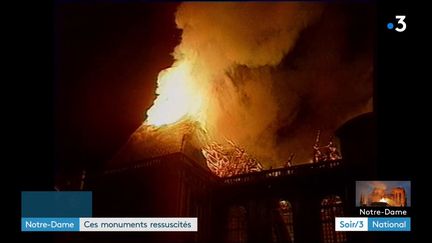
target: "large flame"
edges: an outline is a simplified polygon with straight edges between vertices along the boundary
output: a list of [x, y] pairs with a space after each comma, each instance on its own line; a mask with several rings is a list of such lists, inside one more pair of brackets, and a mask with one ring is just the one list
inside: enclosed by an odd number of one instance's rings
[[[258, 160], [275, 167], [283, 165], [292, 152], [297, 150], [295, 164], [306, 161], [310, 158], [310, 152], [305, 149], [311, 142], [310, 127], [325, 128], [322, 134], [329, 134], [341, 124], [355, 115], [363, 113], [363, 102], [370, 100], [373, 75], [369, 50], [365, 55], [353, 56], [353, 66], [338, 61], [345, 53], [345, 49], [340, 49], [338, 44], [346, 42], [346, 34], [339, 34], [339, 28], [331, 28], [332, 24], [344, 19], [334, 18], [330, 14], [321, 15], [324, 5], [288, 2], [272, 3], [247, 3], [235, 2], [231, 3], [187, 2], [179, 5], [175, 15], [175, 24], [181, 32], [180, 42], [172, 52], [174, 62], [172, 66], [160, 72], [157, 82], [156, 97], [152, 106], [147, 110], [144, 124], [153, 128], [168, 127], [186, 121], [191, 121], [205, 131], [210, 140], [224, 144], [224, 138], [229, 138], [242, 146]], [[298, 39], [306, 28], [312, 24], [317, 26], [308, 30], [308, 36], [305, 40], [304, 48], [292, 59], [285, 59], [286, 55], [296, 47]], [[331, 36], [318, 45], [314, 44], [313, 38], [319, 39], [327, 30], [331, 30]], [[347, 77], [360, 88], [353, 90], [350, 85], [343, 85]], [[301, 64], [298, 69], [291, 69], [291, 62]], [[364, 41], [365, 48], [370, 46], [366, 41], [373, 37], [367, 35]], [[334, 58], [328, 59], [328, 52], [335, 53]], [[317, 20], [323, 20], [322, 29]], [[322, 74], [329, 79], [319, 79]], [[303, 103], [309, 104], [305, 110]], [[325, 92], [319, 92], [323, 87]]]
[[192, 70], [192, 66], [191, 63], [185, 60], [175, 62], [173, 66], [160, 72], [158, 76], [158, 86], [156, 91], [157, 97], [154, 102], [152, 107], [147, 112], [147, 118], [146, 123], [152, 125], [159, 126], [171, 124], [187, 118], [197, 121], [202, 122], [202, 114], [201, 110], [203, 101], [203, 96], [194, 85], [196, 83], [191, 74]]

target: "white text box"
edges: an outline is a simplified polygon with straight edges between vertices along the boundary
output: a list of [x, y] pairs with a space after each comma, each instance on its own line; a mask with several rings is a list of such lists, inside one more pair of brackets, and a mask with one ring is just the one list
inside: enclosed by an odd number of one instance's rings
[[197, 218], [80, 218], [80, 231], [116, 231], [120, 232], [127, 231], [145, 231], [168, 232], [197, 232], [198, 228], [197, 222]]

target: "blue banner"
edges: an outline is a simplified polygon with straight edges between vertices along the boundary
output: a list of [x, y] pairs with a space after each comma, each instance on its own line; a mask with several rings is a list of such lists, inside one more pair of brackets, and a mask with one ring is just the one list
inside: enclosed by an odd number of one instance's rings
[[86, 191], [64, 191], [60, 192], [54, 191], [50, 192], [46, 191], [31, 191], [33, 192], [25, 191], [22, 194], [21, 217], [26, 218], [47, 218], [70, 217], [92, 217], [92, 192]]
[[410, 231], [410, 219], [409, 217], [399, 218], [388, 217], [384, 218], [385, 217], [381, 218], [368, 218], [368, 231]]
[[22, 218], [21, 223], [21, 231], [25, 232], [48, 231], [64, 231], [62, 232], [71, 231], [80, 231], [80, 218]]

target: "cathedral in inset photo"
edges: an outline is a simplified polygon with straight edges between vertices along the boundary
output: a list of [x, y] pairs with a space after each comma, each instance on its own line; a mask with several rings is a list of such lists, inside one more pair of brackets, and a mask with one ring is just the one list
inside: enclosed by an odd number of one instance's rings
[[410, 198], [410, 194], [411, 190], [410, 181], [356, 181], [357, 206], [387, 207], [407, 207], [411, 206]]

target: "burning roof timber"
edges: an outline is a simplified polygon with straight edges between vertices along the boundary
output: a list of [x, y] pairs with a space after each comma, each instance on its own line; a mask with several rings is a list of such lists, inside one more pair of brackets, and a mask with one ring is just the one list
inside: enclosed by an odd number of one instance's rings
[[220, 177], [227, 177], [250, 172], [259, 171], [263, 169], [261, 164], [246, 153], [246, 151], [228, 139], [227, 144], [223, 145], [212, 142], [210, 143], [207, 134], [201, 127], [198, 122], [194, 122], [188, 119], [184, 119], [176, 123], [157, 127], [152, 125], [144, 124], [139, 127], [132, 135], [128, 141], [107, 165], [108, 169], [121, 168], [129, 166], [143, 161], [176, 153], [182, 153], [202, 167]]
[[141, 125], [131, 136], [127, 142], [113, 158], [108, 164], [108, 168], [117, 168], [131, 165], [137, 162], [175, 153], [182, 153], [196, 162], [200, 165], [207, 169], [205, 159], [201, 152], [201, 148], [205, 146], [207, 139], [205, 131], [200, 127], [198, 123], [188, 120], [183, 120], [173, 124], [158, 127], [146, 124]]
[[206, 159], [207, 165], [211, 171], [215, 174], [220, 177], [229, 177], [241, 174], [255, 172], [263, 170], [261, 163], [252, 157], [242, 148], [231, 141], [227, 140], [229, 146], [225, 146], [220, 144], [214, 143], [211, 144], [202, 149], [203, 154]]

